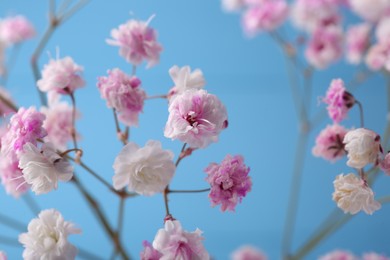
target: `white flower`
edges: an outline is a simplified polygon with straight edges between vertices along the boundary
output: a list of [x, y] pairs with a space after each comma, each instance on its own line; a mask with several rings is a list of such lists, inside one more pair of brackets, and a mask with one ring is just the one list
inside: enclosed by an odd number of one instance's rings
[[204, 79], [202, 71], [199, 69], [195, 69], [195, 70], [191, 72], [191, 68], [189, 66], [185, 66], [180, 68], [176, 65], [169, 69], [169, 73], [175, 85], [169, 92], [170, 95], [179, 94], [189, 89], [202, 89], [205, 85], [205, 79]]
[[222, 3], [222, 8], [227, 12], [232, 12], [239, 11], [244, 5], [244, 0], [222, 0], [221, 5]]
[[24, 178], [29, 185], [30, 183], [32, 191], [38, 194], [42, 194], [47, 193], [54, 189], [57, 189], [59, 179], [60, 181], [69, 181], [73, 176], [73, 169], [72, 165], [55, 152], [54, 146], [50, 143], [47, 143], [42, 146], [41, 150], [32, 144], [28, 143], [24, 145], [24, 153], [22, 153], [20, 157], [19, 166], [22, 170]]
[[48, 259], [53, 260], [70, 260], [75, 259], [78, 250], [71, 244], [67, 240], [68, 235], [73, 234], [81, 233], [81, 230], [75, 227], [73, 223], [65, 221], [60, 213], [54, 209], [42, 210], [36, 219], [31, 220], [28, 226], [28, 232], [19, 235], [19, 242], [22, 243], [25, 248], [23, 255], [24, 260]]
[[144, 147], [140, 148], [137, 144], [131, 142], [124, 146], [122, 150], [116, 158], [113, 166], [115, 174], [113, 177], [113, 187], [118, 190], [123, 188], [127, 185], [129, 191], [134, 191], [142, 195], [150, 196], [158, 192], [162, 192], [169, 183], [174, 173], [176, 168], [173, 162], [173, 154], [171, 151], [163, 150], [159, 141], [149, 140]]
[[380, 139], [379, 135], [372, 131], [367, 129], [361, 128], [357, 128], [359, 129], [352, 130], [347, 133], [344, 138], [345, 149], [348, 154], [348, 158], [347, 165], [351, 167], [357, 168], [361, 168], [365, 167], [368, 163], [377, 163], [378, 155], [381, 150]]
[[372, 22], [378, 21], [390, 6], [390, 0], [350, 0], [349, 3], [353, 11], [364, 19], [370, 21], [374, 21]]
[[204, 238], [201, 236], [202, 232], [201, 230], [197, 229], [193, 232], [188, 232], [182, 229], [180, 222], [176, 220], [174, 221], [169, 220], [165, 222], [165, 228], [158, 231], [153, 242], [153, 247], [162, 254], [161, 260], [169, 260], [173, 259], [178, 260], [206, 260], [210, 259], [209, 255], [202, 243]]
[[344, 213], [348, 213], [355, 214], [362, 210], [371, 215], [373, 214], [373, 212], [381, 208], [381, 204], [374, 200], [374, 194], [372, 190], [367, 185], [364, 181], [352, 173], [345, 175], [341, 174], [337, 176], [335, 181], [333, 182], [335, 190], [333, 194], [333, 199], [337, 204], [338, 207], [342, 209]]

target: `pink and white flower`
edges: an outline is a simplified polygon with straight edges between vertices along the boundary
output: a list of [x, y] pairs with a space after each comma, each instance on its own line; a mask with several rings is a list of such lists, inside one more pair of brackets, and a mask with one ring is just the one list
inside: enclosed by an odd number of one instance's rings
[[367, 183], [352, 173], [345, 175], [341, 174], [337, 176], [334, 182], [333, 181], [335, 190], [333, 194], [333, 200], [338, 204], [336, 205], [346, 213], [355, 214], [363, 210], [367, 214], [372, 215], [374, 211], [381, 209], [381, 204], [374, 200], [374, 194], [370, 187], [368, 187]]
[[212, 142], [218, 141], [218, 136], [221, 131], [227, 127], [227, 114], [226, 109], [219, 99], [214, 95], [208, 93], [204, 90], [200, 90], [190, 89], [175, 97], [170, 103], [169, 108], [169, 116], [165, 127], [164, 136], [173, 139], [178, 139], [183, 142], [187, 143], [194, 148], [204, 148]]
[[38, 195], [47, 193], [58, 187], [58, 181], [68, 182], [73, 176], [73, 168], [71, 164], [56, 153], [54, 146], [50, 143], [46, 143], [42, 145], [41, 149], [39, 149], [34, 145], [30, 143], [24, 144], [24, 152], [20, 155], [19, 168], [22, 169], [24, 180], [25, 178], [26, 183], [31, 185], [31, 190]]
[[386, 41], [388, 42], [379, 42], [371, 46], [368, 51], [365, 60], [366, 65], [372, 70], [374, 71], [378, 71], [384, 68], [389, 71], [390, 71], [390, 41]]
[[238, 202], [239, 204], [251, 189], [252, 185], [251, 179], [248, 175], [250, 170], [251, 169], [244, 164], [244, 158], [238, 155], [234, 156], [227, 155], [221, 163], [221, 164], [212, 163], [205, 169], [206, 175], [207, 173], [206, 181], [210, 184], [211, 188], [209, 195], [212, 206], [215, 206], [221, 204], [221, 211], [229, 210], [233, 212]]
[[266, 31], [272, 31], [279, 27], [283, 23], [287, 17], [288, 13], [288, 7], [287, 3], [283, 0], [264, 0], [258, 5], [251, 7], [244, 13], [242, 23], [243, 23], [244, 31], [249, 35], [254, 35], [259, 32]]
[[227, 12], [233, 12], [238, 11], [245, 6], [245, 0], [222, 0], [221, 2], [223, 10], [225, 10]]
[[49, 63], [45, 65], [42, 71], [42, 78], [37, 81], [37, 85], [40, 90], [44, 92], [55, 91], [61, 94], [71, 94], [77, 89], [83, 87], [85, 83], [81, 75], [83, 71], [83, 68], [74, 62], [70, 56], [60, 59], [50, 59]]
[[9, 17], [0, 21], [0, 41], [5, 43], [7, 45], [12, 45], [20, 43], [29, 39], [35, 36], [35, 30], [33, 26], [24, 16], [18, 15], [19, 16]]
[[383, 17], [379, 22], [376, 27], [375, 31], [375, 35], [378, 41], [379, 42], [383, 43], [385, 42], [389, 42], [390, 40], [390, 17]]
[[176, 220], [173, 221], [169, 220], [165, 222], [165, 229], [160, 229], [157, 233], [154, 239], [153, 243], [153, 247], [162, 254], [161, 260], [181, 259], [204, 260], [210, 259], [209, 255], [201, 242], [205, 239], [201, 236], [202, 232], [198, 228], [193, 232], [188, 232], [183, 229], [180, 222]]
[[49, 210], [44, 210], [39, 213], [38, 218], [31, 220], [28, 226], [28, 232], [19, 235], [19, 241], [25, 248], [23, 252], [23, 257], [25, 260], [44, 259], [56, 259], [71, 260], [75, 259], [77, 252], [76, 247], [69, 243], [68, 236], [72, 234], [77, 234], [81, 233], [81, 230], [75, 227], [73, 223], [65, 221], [61, 213], [54, 209], [47, 209]]
[[179, 67], [175, 65], [169, 69], [169, 73], [175, 85], [174, 86], [169, 92], [168, 96], [171, 97], [177, 94], [181, 94], [187, 90], [192, 89], [202, 89], [205, 85], [205, 79], [204, 79], [202, 71], [199, 69], [195, 69], [195, 70], [191, 72], [191, 68], [188, 66]]
[[314, 31], [308, 44], [307, 48], [305, 52], [305, 56], [308, 62], [317, 69], [324, 69], [332, 63], [336, 62], [341, 56], [343, 52], [343, 36], [341, 28], [337, 26], [328, 26], [326, 27], [319, 27]]
[[266, 260], [268, 259], [266, 255], [261, 251], [258, 249], [254, 247], [249, 245], [244, 245], [246, 246], [242, 246], [233, 252], [231, 256], [231, 260]]
[[29, 190], [30, 186], [26, 182], [23, 175], [22, 171], [19, 167], [19, 161], [15, 158], [9, 158], [0, 156], [0, 177], [2, 185], [5, 187], [7, 194], [11, 195], [16, 198], [20, 197], [22, 195]]
[[363, 260], [390, 260], [390, 258], [384, 255], [378, 254], [374, 252], [369, 252], [371, 253], [367, 253], [363, 254], [362, 259]]
[[101, 94], [101, 97], [107, 101], [107, 107], [115, 109], [118, 114], [118, 119], [127, 126], [138, 126], [138, 118], [143, 109], [144, 101], [146, 97], [145, 91], [140, 86], [141, 82], [136, 76], [130, 77], [120, 70], [116, 68], [108, 71], [108, 77], [99, 77], [97, 85]]
[[342, 126], [336, 124], [332, 125], [329, 125], [324, 129], [319, 134], [316, 139], [316, 143], [312, 150], [313, 155], [317, 157], [321, 157], [332, 162], [333, 162], [341, 158], [346, 154], [344, 150], [344, 144], [343, 142], [345, 135], [349, 131]]
[[363, 56], [367, 49], [369, 45], [370, 41], [370, 35], [371, 25], [367, 23], [363, 23], [356, 25], [349, 28], [346, 34], [346, 55], [347, 61], [354, 65], [359, 64], [362, 60]]
[[390, 153], [387, 153], [383, 159], [383, 160], [380, 161], [379, 166], [380, 168], [385, 174], [390, 175]]
[[159, 141], [149, 140], [144, 147], [140, 148], [137, 144], [131, 142], [124, 146], [120, 153], [116, 158], [113, 166], [115, 174], [113, 177], [113, 185], [116, 190], [119, 190], [127, 186], [129, 191], [133, 191], [139, 194], [149, 196], [159, 192], [163, 192], [165, 188], [170, 182], [174, 174], [176, 168], [173, 162], [173, 153], [167, 150], [163, 150]]
[[370, 22], [376, 22], [387, 12], [390, 7], [390, 1], [388, 0], [349, 0], [349, 4], [352, 10], [361, 17], [366, 20]]
[[143, 241], [143, 247], [144, 247], [143, 251], [141, 251], [140, 255], [140, 259], [143, 260], [161, 260], [159, 259], [163, 256], [162, 255], [160, 252], [153, 248], [152, 244], [151, 244], [147, 241]]
[[157, 32], [153, 28], [149, 27], [149, 23], [150, 23], [153, 17], [153, 16], [147, 21], [130, 20], [125, 23], [120, 25], [117, 29], [113, 29], [111, 32], [111, 37], [114, 39], [108, 39], [107, 42], [108, 44], [119, 47], [119, 54], [128, 62], [134, 65], [138, 65], [144, 61], [142, 60], [147, 60], [147, 67], [151, 67], [157, 64], [159, 61], [160, 52], [162, 51], [162, 47], [157, 41]]
[[355, 103], [354, 97], [345, 89], [343, 80], [339, 79], [334, 79], [331, 83], [325, 97], [321, 100], [328, 105], [327, 108], [329, 116], [335, 123], [338, 123], [347, 117], [347, 113], [352, 107]]
[[4, 253], [6, 252], [0, 251], [0, 260], [7, 260], [7, 255]]
[[354, 130], [349, 131], [345, 136], [343, 142], [348, 155], [348, 159], [347, 164], [348, 166], [360, 169], [364, 167], [370, 163], [377, 164], [378, 162], [380, 153], [382, 153], [382, 150], [380, 142], [380, 136], [373, 131], [363, 128], [359, 128]]
[[351, 253], [347, 251], [340, 250], [336, 250], [331, 252], [330, 252], [323, 256], [319, 257], [319, 259], [317, 260], [358, 260], [358, 258]]

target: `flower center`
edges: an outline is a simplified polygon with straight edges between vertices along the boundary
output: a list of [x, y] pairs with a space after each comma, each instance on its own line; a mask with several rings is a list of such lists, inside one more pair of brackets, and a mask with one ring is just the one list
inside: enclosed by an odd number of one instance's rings
[[196, 126], [198, 123], [196, 119], [196, 113], [194, 111], [191, 111], [187, 114], [186, 118], [185, 118], [188, 123], [192, 126]]

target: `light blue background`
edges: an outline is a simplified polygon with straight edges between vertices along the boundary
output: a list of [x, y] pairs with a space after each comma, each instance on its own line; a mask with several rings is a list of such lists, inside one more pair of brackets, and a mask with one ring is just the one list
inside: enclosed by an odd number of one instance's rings
[[[144, 64], [136, 70], [148, 95], [165, 94], [173, 84], [167, 70], [174, 64], [202, 69], [207, 82], [206, 89], [220, 98], [226, 106], [229, 114], [229, 128], [221, 134], [220, 141], [182, 161], [171, 187], [178, 189], [206, 188], [203, 170], [210, 162], [219, 162], [228, 154], [242, 154], [251, 170], [253, 189], [234, 212], [221, 213], [219, 207], [211, 208], [206, 194], [171, 194], [170, 199], [171, 211], [187, 230], [192, 231], [197, 227], [204, 231], [205, 246], [215, 259], [227, 259], [231, 252], [243, 244], [251, 244], [263, 249], [270, 259], [279, 259], [282, 230], [285, 216], [298, 129], [282, 53], [268, 35], [261, 35], [251, 40], [243, 35], [238, 15], [223, 13], [219, 1], [200, 0], [194, 1], [171, 0], [159, 1], [100, 1], [92, 2], [59, 28], [51, 39], [39, 61], [40, 68], [48, 61], [47, 51], [54, 56], [57, 45], [63, 58], [68, 55], [85, 68], [86, 87], [75, 94], [82, 119], [76, 124], [82, 136], [81, 146], [85, 153], [83, 160], [109, 182], [113, 174], [112, 164], [121, 147], [116, 138], [112, 111], [107, 109], [96, 88], [96, 77], [106, 75], [107, 69], [118, 67], [130, 73], [132, 68], [118, 54], [118, 49], [105, 43], [111, 29], [133, 17], [145, 20], [152, 14], [157, 14], [151, 24], [159, 33], [159, 40], [164, 48], [159, 65], [147, 70]], [[352, 171], [345, 164], [345, 160], [332, 164], [312, 156], [311, 151], [317, 133], [330, 121], [326, 120], [310, 134], [304, 171], [299, 210], [293, 248], [297, 248], [335, 206], [331, 198], [334, 176]], [[372, 250], [390, 255], [390, 207], [386, 205], [372, 216], [361, 213], [312, 252], [307, 259], [313, 259], [333, 249], [348, 249], [359, 255]], [[36, 198], [42, 209], [53, 208], [60, 210], [66, 219], [72, 221], [82, 228], [84, 234], [71, 236], [71, 242], [106, 258], [111, 254], [112, 245], [73, 185], [61, 183], [57, 191]], [[138, 258], [144, 240], [152, 241], [158, 229], [162, 227], [165, 212], [162, 195], [140, 197], [127, 200], [124, 230], [124, 244], [134, 258]], [[150, 139], [161, 140], [164, 148], [172, 150], [177, 156], [182, 143], [164, 138], [163, 130], [168, 114], [166, 100], [148, 100], [140, 119], [140, 127], [131, 131], [131, 140], [142, 146]], [[23, 45], [8, 86], [19, 106], [40, 106], [28, 60], [38, 42], [37, 37]], [[385, 81], [378, 75], [358, 89], [355, 96], [364, 104], [367, 126], [382, 134], [386, 121]], [[48, 1], [1, 0], [0, 15], [23, 14], [31, 20], [41, 36], [47, 23]], [[317, 107], [317, 96], [323, 96], [332, 78], [341, 77], [348, 83], [356, 69], [340, 62], [331, 69], [315, 74], [313, 84], [312, 110], [317, 112], [324, 107]], [[77, 167], [76, 173], [91, 192], [97, 196], [112, 223], [116, 223], [118, 199], [87, 173]], [[34, 217], [21, 200], [13, 200], [0, 188], [0, 212], [27, 224]], [[378, 198], [389, 192], [389, 177], [382, 176], [374, 188]], [[19, 259], [23, 249], [0, 244], [0, 248], [7, 252], [10, 259]], [[346, 126], [358, 126], [358, 112], [353, 108]], [[0, 234], [17, 238], [18, 233], [0, 224]]]

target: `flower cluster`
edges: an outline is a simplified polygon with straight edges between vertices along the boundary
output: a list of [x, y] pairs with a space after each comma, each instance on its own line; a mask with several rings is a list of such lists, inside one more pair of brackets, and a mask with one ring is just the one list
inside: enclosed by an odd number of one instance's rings
[[0, 42], [4, 42], [7, 46], [12, 45], [18, 44], [31, 38], [35, 35], [35, 30], [33, 26], [24, 16], [18, 15], [19, 16], [10, 17], [0, 20]]

